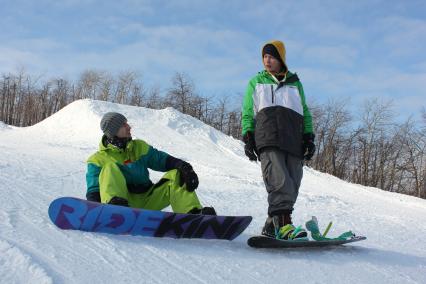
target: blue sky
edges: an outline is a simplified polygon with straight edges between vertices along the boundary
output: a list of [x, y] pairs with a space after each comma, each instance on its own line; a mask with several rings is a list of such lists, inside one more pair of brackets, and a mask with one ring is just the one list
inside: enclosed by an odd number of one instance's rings
[[96, 69], [116, 73], [127, 70], [139, 71], [146, 85], [159, 87], [164, 91], [170, 86], [171, 78], [176, 71], [187, 73], [193, 80], [199, 93], [208, 96], [228, 96], [237, 100], [244, 93], [248, 80], [263, 68], [260, 49], [264, 43], [272, 39], [284, 40], [287, 50], [287, 62], [290, 70], [297, 72], [302, 81], [308, 101], [324, 102], [329, 99], [349, 98], [352, 106], [358, 106], [365, 98], [377, 97], [385, 100], [392, 99], [396, 109], [404, 118], [410, 114], [419, 115], [421, 107], [426, 106], [426, 1], [383, 1], [379, 0], [361, 1], [207, 1], [184, 0], [168, 1], [139, 1], [133, 0], [111, 1], [73, 0], [1, 1], [0, 20], [0, 74], [15, 72], [23, 67], [30, 74], [48, 79], [57, 75], [74, 81], [85, 69]]

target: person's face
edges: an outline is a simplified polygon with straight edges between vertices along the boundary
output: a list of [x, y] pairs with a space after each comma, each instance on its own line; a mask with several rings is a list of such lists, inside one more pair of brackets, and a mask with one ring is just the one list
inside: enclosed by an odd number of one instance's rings
[[267, 71], [273, 74], [278, 73], [280, 72], [282, 68], [281, 63], [279, 60], [272, 56], [268, 54], [265, 54], [263, 57], [263, 63]]
[[118, 131], [116, 136], [119, 138], [130, 138], [131, 136], [131, 129], [130, 125], [126, 121], [123, 125]]

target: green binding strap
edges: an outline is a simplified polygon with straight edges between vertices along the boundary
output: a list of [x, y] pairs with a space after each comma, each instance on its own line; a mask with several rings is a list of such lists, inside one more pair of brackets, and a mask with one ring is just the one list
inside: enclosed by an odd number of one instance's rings
[[348, 231], [346, 232], [345, 232], [335, 239], [337, 239], [346, 240], [351, 238], [355, 236], [355, 235], [352, 231]]
[[276, 234], [276, 238], [279, 239], [286, 239], [287, 235], [290, 235], [294, 230], [295, 229], [293, 225], [292, 224], [288, 224], [280, 228]]
[[307, 222], [306, 221], [306, 226], [307, 230], [311, 232], [311, 235], [313, 239], [317, 241], [332, 240], [346, 240], [354, 236], [353, 232], [349, 231], [345, 232], [337, 237], [335, 238], [327, 238], [326, 236], [328, 233], [332, 225], [331, 221], [326, 228], [326, 229], [322, 235], [319, 229], [317, 217], [313, 216], [312, 219]]
[[301, 226], [297, 226], [299, 227], [296, 227], [294, 231], [290, 234], [290, 238], [291, 240], [300, 241], [307, 241], [308, 239], [307, 237], [303, 237], [297, 238], [299, 234], [300, 233], [304, 231], [305, 231]]
[[312, 219], [306, 222], [306, 226], [307, 230], [308, 230], [313, 234], [317, 234], [321, 235], [319, 230], [317, 218], [314, 216], [313, 215]]
[[325, 237], [329, 231], [332, 225], [332, 222], [329, 222], [328, 227], [327, 225], [326, 229], [322, 235]]
[[299, 234], [305, 230], [300, 226], [299, 226], [295, 228], [293, 224], [288, 224], [278, 229], [276, 235], [276, 239], [278, 239], [288, 241], [306, 241], [309, 239], [305, 237], [303, 237], [298, 238]]

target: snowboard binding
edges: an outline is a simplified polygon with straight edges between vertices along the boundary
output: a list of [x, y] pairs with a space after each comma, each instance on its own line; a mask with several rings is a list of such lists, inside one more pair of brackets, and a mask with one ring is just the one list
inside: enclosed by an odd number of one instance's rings
[[307, 230], [311, 233], [311, 237], [316, 241], [333, 240], [347, 240], [352, 238], [356, 236], [355, 235], [352, 231], [348, 231], [343, 233], [337, 237], [335, 238], [330, 238], [326, 237], [332, 225], [332, 221], [331, 223], [330, 221], [323, 233], [320, 232], [317, 218], [314, 216], [312, 216], [312, 219], [306, 222], [306, 226]]

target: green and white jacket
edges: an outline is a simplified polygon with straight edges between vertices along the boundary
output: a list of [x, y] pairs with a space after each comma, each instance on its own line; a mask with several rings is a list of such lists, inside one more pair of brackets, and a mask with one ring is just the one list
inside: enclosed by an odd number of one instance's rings
[[313, 133], [312, 116], [306, 103], [302, 84], [296, 74], [288, 72], [285, 77], [281, 82], [265, 70], [250, 80], [247, 89], [244, 99], [242, 111], [242, 132], [243, 136], [249, 131], [254, 132], [255, 136], [256, 146], [259, 151], [266, 147], [274, 147], [302, 158], [303, 156], [303, 134], [308, 133]]

